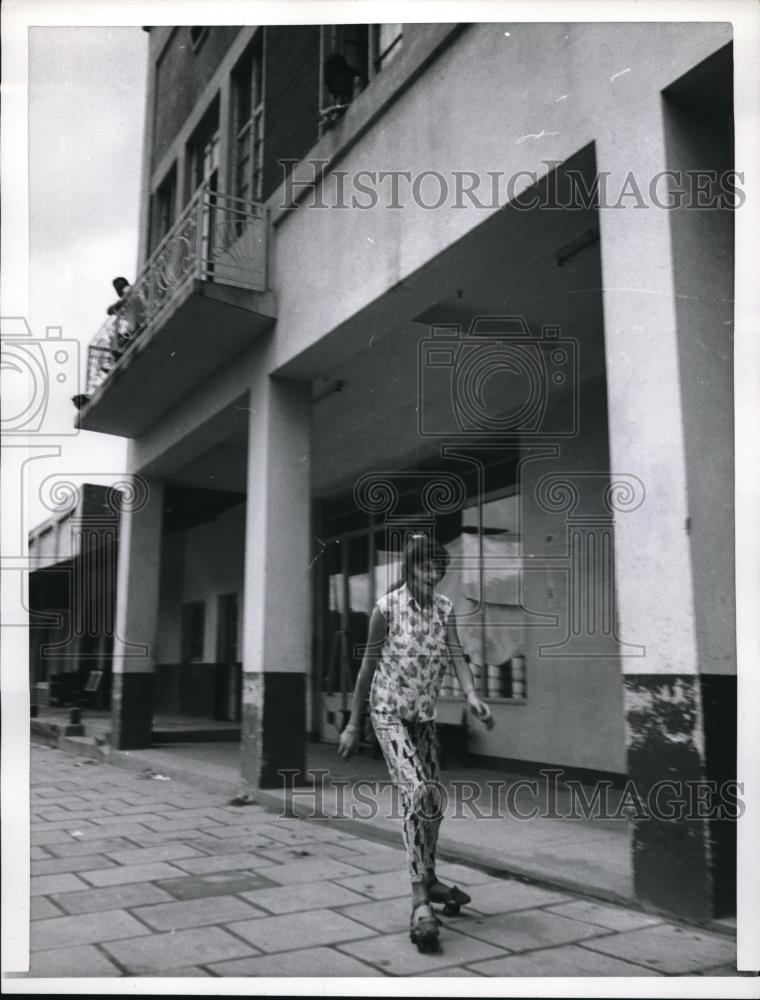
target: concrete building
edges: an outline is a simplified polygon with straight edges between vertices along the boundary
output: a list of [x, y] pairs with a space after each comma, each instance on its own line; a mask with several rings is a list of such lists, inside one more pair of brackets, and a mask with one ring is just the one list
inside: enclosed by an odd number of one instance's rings
[[[644, 797], [663, 781], [735, 779], [735, 693], [732, 373], [733, 207], [742, 196], [733, 168], [731, 29], [729, 24], [561, 24], [557, 23], [151, 28], [139, 270], [117, 311], [93, 340], [79, 426], [130, 438], [129, 471], [148, 487], [148, 502], [126, 515], [120, 541], [113, 707], [114, 744], [125, 749], [149, 745], [154, 699], [209, 717], [241, 720], [244, 782], [278, 786], [280, 768], [304, 769], [307, 741], [337, 739], [373, 603], [396, 580], [398, 543], [411, 531], [435, 531], [453, 555], [443, 589], [455, 599], [464, 646], [498, 725], [471, 733], [470, 750], [497, 769], [531, 769], [550, 763], [587, 778], [632, 779]], [[633, 846], [637, 894], [657, 905], [699, 918], [733, 908], [735, 829], [729, 822], [636, 821]], [[458, 724], [462, 701], [447, 683], [439, 716]]]
[[84, 482], [80, 488], [59, 488], [61, 509], [35, 528], [29, 536], [29, 601], [30, 675], [31, 703], [39, 708], [50, 704], [89, 704], [104, 708], [109, 706], [111, 688], [119, 524], [123, 496], [117, 488]]

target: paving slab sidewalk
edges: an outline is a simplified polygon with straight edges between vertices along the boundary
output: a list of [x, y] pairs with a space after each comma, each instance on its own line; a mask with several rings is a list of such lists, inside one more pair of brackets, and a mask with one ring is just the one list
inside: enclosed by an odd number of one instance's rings
[[[444, 770], [442, 777], [448, 800], [447, 816], [439, 840], [439, 851], [471, 864], [485, 866], [501, 875], [523, 877], [572, 891], [595, 894], [626, 907], [634, 901], [629, 822], [624, 818], [613, 820], [596, 817], [563, 821], [539, 814], [527, 821], [494, 803], [519, 776], [469, 767]], [[316, 811], [350, 829], [358, 825], [350, 816], [360, 815], [359, 829], [372, 828], [372, 838], [397, 843], [398, 827], [384, 763], [366, 752], [344, 762], [337, 754], [334, 744], [309, 742], [307, 749], [307, 787], [268, 789], [259, 798], [278, 811], [286, 801], [298, 815], [307, 816]], [[156, 746], [136, 751], [114, 751], [107, 743], [100, 747], [92, 737], [57, 737], [52, 745], [133, 771], [149, 769], [204, 789], [226, 790], [231, 794], [240, 789], [240, 746], [230, 743], [186, 743]], [[359, 790], [366, 781], [379, 782], [379, 808], [367, 819], [366, 803], [359, 799]], [[455, 784], [463, 782], [478, 791], [474, 798], [465, 790], [468, 805], [460, 807]], [[556, 805], [562, 815], [571, 807], [568, 793], [560, 786]], [[154, 841], [172, 830], [172, 819], [162, 814]], [[538, 781], [539, 804], [547, 789]], [[520, 800], [515, 810], [531, 804]], [[618, 792], [611, 790], [611, 808]]]
[[510, 878], [498, 878], [473, 866], [441, 862], [439, 875], [468, 888], [473, 904], [456, 917], [442, 919], [440, 952], [421, 955], [408, 939], [409, 888], [403, 851], [324, 823], [282, 816], [259, 805], [232, 806], [226, 790], [202, 790], [178, 779], [162, 781], [35, 744], [32, 750], [32, 873], [31, 977], [222, 976], [226, 977], [465, 976], [628, 976], [632, 977], [736, 975], [733, 936], [675, 924], [657, 916]]

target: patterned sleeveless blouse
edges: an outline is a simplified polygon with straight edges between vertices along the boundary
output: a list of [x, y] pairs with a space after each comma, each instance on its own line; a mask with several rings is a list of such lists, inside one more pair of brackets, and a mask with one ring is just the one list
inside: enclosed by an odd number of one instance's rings
[[370, 693], [370, 709], [374, 715], [412, 720], [431, 721], [435, 719], [435, 707], [443, 677], [450, 660], [449, 649], [446, 640], [446, 625], [453, 606], [448, 597], [434, 592], [431, 608], [421, 608], [405, 584], [378, 600], [377, 606], [385, 617], [387, 630], [375, 671]]

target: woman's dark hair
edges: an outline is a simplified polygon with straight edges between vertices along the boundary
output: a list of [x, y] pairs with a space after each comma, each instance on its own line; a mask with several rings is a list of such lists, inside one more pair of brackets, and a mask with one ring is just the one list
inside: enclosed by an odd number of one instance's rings
[[412, 568], [416, 565], [420, 566], [430, 562], [440, 569], [442, 576], [446, 572], [450, 559], [449, 553], [443, 545], [426, 535], [422, 534], [416, 534], [408, 537], [402, 557], [402, 583], [408, 582], [411, 577]]

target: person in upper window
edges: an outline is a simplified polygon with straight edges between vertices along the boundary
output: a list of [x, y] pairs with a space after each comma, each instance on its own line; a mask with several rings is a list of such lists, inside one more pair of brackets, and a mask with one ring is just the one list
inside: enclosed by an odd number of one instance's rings
[[324, 69], [324, 82], [334, 104], [341, 106], [350, 104], [354, 98], [366, 85], [366, 81], [359, 70], [348, 62], [346, 58], [340, 53], [333, 53], [325, 60]]

